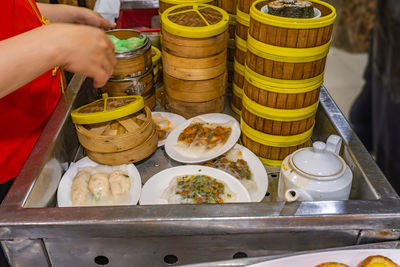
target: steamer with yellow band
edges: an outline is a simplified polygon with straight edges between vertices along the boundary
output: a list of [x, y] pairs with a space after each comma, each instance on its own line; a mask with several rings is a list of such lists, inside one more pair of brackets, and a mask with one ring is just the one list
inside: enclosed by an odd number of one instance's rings
[[215, 0], [159, 0], [159, 14], [162, 15], [164, 11], [171, 7], [176, 6], [174, 5], [189, 4], [195, 3], [202, 4], [208, 4], [213, 5], [215, 4]]
[[242, 139], [243, 144], [259, 157], [262, 162], [267, 165], [274, 166], [280, 166], [284, 158], [288, 155], [301, 148], [306, 147], [310, 145], [310, 139], [312, 135], [313, 126], [307, 131], [301, 134], [289, 136], [279, 136], [266, 134], [253, 129], [242, 119], [241, 121]]
[[323, 82], [323, 73], [316, 77], [304, 80], [284, 80], [271, 78], [260, 75], [246, 66], [245, 71], [245, 78], [243, 90], [248, 97], [253, 101], [261, 105], [268, 107], [282, 109], [294, 109], [303, 108], [318, 102], [320, 89]]
[[232, 108], [236, 114], [240, 114], [240, 111], [242, 107], [242, 100], [244, 81], [245, 67], [242, 65], [235, 59], [234, 64], [234, 71], [233, 82], [232, 86], [233, 92], [231, 103]]
[[221, 112], [224, 107], [224, 99], [227, 83], [227, 56], [228, 34], [229, 15], [223, 10], [214, 6], [203, 4], [190, 4], [186, 5], [178, 5], [168, 9], [162, 14], [162, 40], [163, 48], [162, 55], [164, 78], [164, 84], [167, 95], [166, 108], [185, 117], [190, 117], [206, 113]]
[[85, 149], [87, 155], [93, 160], [101, 164], [114, 165], [126, 164], [142, 160], [149, 156], [157, 149], [158, 137], [155, 126], [152, 120], [150, 108], [144, 106], [144, 102], [141, 96], [110, 97], [106, 94], [103, 94], [103, 98], [72, 111], [71, 116], [76, 128], [79, 141]]
[[330, 5], [318, 0], [310, 0], [314, 6], [321, 11], [321, 18], [303, 19], [285, 18], [264, 13], [260, 10], [270, 1], [262, 0], [258, 0], [251, 6], [250, 15], [250, 25], [248, 39], [248, 50], [246, 62], [249, 68], [262, 75], [278, 79], [297, 80], [301, 80], [311, 78], [323, 73], [329, 48], [333, 25], [336, 15], [335, 9]]

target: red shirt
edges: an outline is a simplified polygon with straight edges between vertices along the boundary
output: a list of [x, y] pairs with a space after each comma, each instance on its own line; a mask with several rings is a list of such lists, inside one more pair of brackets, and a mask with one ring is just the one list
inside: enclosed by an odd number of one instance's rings
[[[52, 70], [51, 70], [12, 93], [0, 99], [0, 184], [5, 182], [17, 176], [43, 129], [45, 124], [59, 100], [61, 95], [60, 86], [60, 74], [52, 76]], [[0, 41], [42, 26], [41, 16], [34, 0], [3, 0], [0, 5], [2, 10], [2, 16], [0, 16], [0, 24], [2, 27], [0, 31]], [[0, 75], [8, 75], [5, 73], [1, 73]]]

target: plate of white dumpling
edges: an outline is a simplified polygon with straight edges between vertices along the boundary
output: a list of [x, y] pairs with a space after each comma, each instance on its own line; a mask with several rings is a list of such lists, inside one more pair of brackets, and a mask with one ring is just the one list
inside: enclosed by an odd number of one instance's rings
[[58, 189], [57, 196], [58, 207], [95, 206], [131, 205], [136, 205], [140, 197], [142, 184], [139, 172], [133, 164], [114, 166], [100, 165], [86, 157], [74, 163], [72, 163], [61, 179]]

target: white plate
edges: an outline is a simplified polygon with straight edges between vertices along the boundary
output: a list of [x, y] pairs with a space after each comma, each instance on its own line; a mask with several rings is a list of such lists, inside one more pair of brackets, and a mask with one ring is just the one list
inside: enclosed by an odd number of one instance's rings
[[190, 175], [203, 174], [224, 182], [228, 186], [230, 190], [236, 194], [237, 198], [235, 202], [251, 202], [250, 196], [248, 192], [242, 184], [235, 178], [229, 174], [220, 170], [213, 168], [204, 166], [194, 165], [187, 165], [185, 166], [180, 166], [167, 169], [158, 173], [150, 178], [145, 184], [142, 189], [142, 192], [139, 203], [142, 205], [147, 205], [168, 204], [167, 200], [161, 198], [164, 191], [169, 187], [171, 180], [179, 176]]
[[[182, 123], [183, 123], [187, 120], [185, 118], [177, 114], [165, 112], [152, 112], [152, 115], [156, 114], [160, 114], [162, 116], [166, 118], [171, 122], [172, 126], [171, 132], [174, 128], [175, 128]], [[166, 139], [165, 139], [161, 141], [158, 141], [158, 147], [165, 145]]]
[[[67, 170], [62, 178], [58, 187], [57, 197], [58, 207], [72, 207], [72, 201], [70, 195], [71, 190], [72, 182], [78, 171], [78, 168], [87, 167], [91, 167], [102, 166], [86, 157], [85, 157], [75, 163], [71, 163], [69, 169]], [[131, 184], [130, 195], [131, 195], [130, 202], [122, 205], [136, 205], [140, 197], [141, 191], [141, 180], [139, 172], [133, 164], [128, 164], [126, 165], [120, 165], [122, 166], [126, 166], [126, 169], [131, 180]]]
[[[318, 18], [321, 17], [321, 11], [318, 9], [314, 7], [314, 17], [312, 19]], [[266, 5], [261, 8], [261, 12], [268, 14], [268, 5]]]
[[[219, 113], [211, 113], [202, 115], [192, 118], [181, 124], [172, 131], [169, 135], [166, 141], [165, 146], [165, 150], [168, 155], [173, 159], [180, 162], [187, 163], [198, 163], [206, 161], [217, 157], [223, 154], [233, 147], [239, 139], [241, 132], [239, 124], [234, 118], [228, 115]], [[211, 153], [205, 153], [200, 156], [194, 154], [192, 158], [182, 153], [177, 145], [177, 140], [180, 134], [185, 128], [189, 126], [191, 122], [194, 118], [198, 118], [203, 120], [209, 123], [217, 123], [222, 124], [233, 120], [232, 130], [231, 134], [228, 139], [226, 143], [216, 151], [211, 151]]]
[[237, 143], [232, 149], [239, 149], [242, 153], [242, 158], [247, 162], [252, 173], [252, 178], [256, 182], [257, 186], [257, 191], [249, 192], [252, 202], [258, 202], [262, 200], [267, 192], [268, 188], [268, 177], [267, 172], [264, 166], [257, 156], [251, 151], [245, 147]]
[[319, 264], [329, 262], [336, 262], [348, 265], [352, 267], [358, 266], [363, 260], [369, 256], [380, 255], [390, 258], [393, 261], [398, 264], [400, 263], [400, 250], [396, 249], [366, 249], [362, 250], [342, 250], [336, 251], [307, 254], [302, 255], [283, 258], [264, 262], [252, 265], [249, 265], [249, 267], [277, 267], [275, 266], [284, 267], [290, 267], [294, 266], [299, 267], [313, 267]]

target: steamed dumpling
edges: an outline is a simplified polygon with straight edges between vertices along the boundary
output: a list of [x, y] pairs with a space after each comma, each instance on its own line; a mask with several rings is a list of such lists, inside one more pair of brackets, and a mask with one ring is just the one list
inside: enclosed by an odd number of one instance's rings
[[116, 196], [117, 195], [122, 195], [129, 191], [131, 187], [131, 184], [129, 175], [128, 175], [123, 172], [118, 170], [111, 173], [110, 176], [109, 181], [111, 189], [112, 195]]
[[80, 205], [85, 203], [86, 202], [86, 198], [89, 192], [88, 187], [88, 185], [90, 177], [90, 173], [89, 173], [85, 171], [80, 171], [75, 177], [72, 184], [71, 191], [71, 198], [73, 205]]
[[93, 195], [96, 200], [98, 200], [104, 197], [106, 197], [110, 196], [110, 183], [109, 185], [108, 175], [104, 173], [99, 173], [92, 175], [89, 181], [89, 185], [88, 186], [90, 191]]

